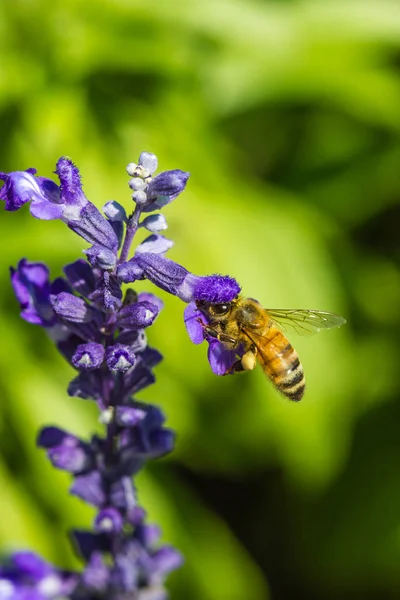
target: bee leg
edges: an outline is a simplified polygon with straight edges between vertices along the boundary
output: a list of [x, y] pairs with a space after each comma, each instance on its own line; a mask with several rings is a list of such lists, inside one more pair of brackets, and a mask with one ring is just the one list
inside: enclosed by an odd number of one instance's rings
[[220, 333], [208, 326], [205, 326], [204, 329], [205, 333], [209, 336], [217, 339], [224, 344], [228, 344], [234, 348], [238, 345], [238, 341], [236, 339], [229, 336], [223, 333]]
[[228, 369], [227, 370], [223, 375], [229, 375], [238, 372], [242, 372], [245, 370], [242, 364], [242, 362], [240, 358], [239, 360], [235, 361], [232, 366]]
[[244, 353], [242, 357], [239, 359], [228, 369], [224, 375], [232, 374], [236, 372], [240, 372], [252, 370], [256, 367], [256, 358], [257, 350], [255, 346], [252, 346], [248, 351]]
[[238, 345], [238, 341], [236, 339], [229, 336], [223, 333], [220, 333], [211, 327], [204, 324], [201, 319], [197, 319], [202, 326], [205, 334], [218, 340], [225, 344], [230, 344], [234, 349]]

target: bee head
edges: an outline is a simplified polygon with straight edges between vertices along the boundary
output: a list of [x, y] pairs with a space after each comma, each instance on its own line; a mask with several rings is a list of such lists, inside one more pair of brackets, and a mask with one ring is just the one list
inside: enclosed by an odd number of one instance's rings
[[210, 303], [203, 301], [196, 301], [196, 306], [204, 315], [209, 321], [214, 321], [226, 318], [230, 313], [233, 307], [233, 302], [225, 303]]

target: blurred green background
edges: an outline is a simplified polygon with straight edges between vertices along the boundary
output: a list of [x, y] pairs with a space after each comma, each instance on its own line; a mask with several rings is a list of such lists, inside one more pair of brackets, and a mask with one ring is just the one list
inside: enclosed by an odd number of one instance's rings
[[[400, 243], [400, 3], [387, 0], [178, 0], [151, 2], [123, 0], [17, 0], [0, 3], [0, 170], [9, 171], [35, 166], [41, 175], [51, 176], [58, 156], [70, 155], [80, 168], [88, 197], [100, 207], [112, 198], [130, 207], [125, 165], [145, 150], [157, 153], [161, 170], [179, 168], [192, 172], [186, 192], [165, 210], [175, 246], [168, 255], [197, 274], [228, 273], [240, 280], [244, 293], [271, 307], [307, 307], [334, 311], [348, 318], [347, 326], [309, 338], [290, 338], [301, 356], [309, 387], [300, 405], [283, 400], [265, 380], [261, 371], [229, 378], [214, 377], [206, 360], [206, 348], [191, 345], [184, 328], [180, 300], [163, 295], [167, 306], [150, 333], [150, 340], [166, 357], [157, 369], [158, 383], [139, 397], [160, 404], [179, 435], [173, 457], [153, 463], [138, 477], [139, 498], [165, 534], [186, 556], [186, 565], [168, 580], [173, 600], [400, 599], [400, 407], [398, 366], [400, 358]], [[74, 374], [54, 350], [43, 331], [20, 320], [7, 272], [22, 257], [49, 262], [54, 277], [81, 253], [82, 241], [61, 223], [35, 221], [25, 209], [17, 214], [1, 212], [0, 411], [0, 545], [5, 551], [26, 546], [67, 567], [78, 565], [64, 532], [75, 526], [86, 527], [94, 512], [67, 494], [70, 476], [53, 470], [35, 446], [36, 431], [46, 423], [58, 424], [85, 436], [99, 427], [95, 406], [66, 396], [65, 388]]]

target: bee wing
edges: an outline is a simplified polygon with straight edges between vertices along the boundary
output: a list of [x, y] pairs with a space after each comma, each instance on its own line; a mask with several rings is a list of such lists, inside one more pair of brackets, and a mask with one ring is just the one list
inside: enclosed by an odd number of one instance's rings
[[340, 326], [346, 323], [346, 320], [338, 315], [330, 312], [308, 309], [266, 309], [267, 314], [276, 325], [284, 331], [294, 331], [300, 335], [311, 335], [317, 333], [321, 330]]

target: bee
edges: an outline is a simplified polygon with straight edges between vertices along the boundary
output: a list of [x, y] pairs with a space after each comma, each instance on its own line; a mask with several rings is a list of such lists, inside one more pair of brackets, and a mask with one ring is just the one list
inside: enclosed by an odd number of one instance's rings
[[343, 318], [330, 312], [302, 309], [264, 309], [256, 299], [237, 296], [232, 302], [219, 304], [196, 301], [197, 309], [205, 316], [206, 324], [200, 319], [205, 335], [217, 339], [228, 350], [237, 351], [239, 358], [225, 374], [254, 369], [258, 360], [265, 373], [277, 390], [293, 401], [300, 401], [305, 391], [305, 378], [303, 369], [297, 353], [282, 331], [292, 328], [299, 334], [312, 334], [324, 329], [339, 327], [347, 321]]

